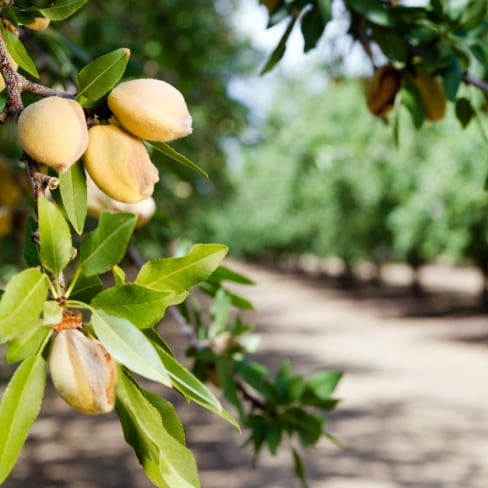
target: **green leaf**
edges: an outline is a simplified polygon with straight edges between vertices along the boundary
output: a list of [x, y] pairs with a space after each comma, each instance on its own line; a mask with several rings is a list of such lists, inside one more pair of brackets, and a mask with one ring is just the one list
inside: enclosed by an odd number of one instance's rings
[[456, 116], [462, 127], [466, 128], [469, 124], [476, 112], [471, 103], [466, 97], [462, 97], [456, 100], [455, 109]]
[[240, 309], [249, 310], [253, 310], [254, 307], [251, 301], [239, 295], [231, 293], [225, 288], [218, 285], [214, 283], [209, 280], [204, 282], [199, 285], [200, 289], [209, 295], [213, 297], [220, 290], [225, 290], [231, 301], [232, 305]]
[[471, 30], [479, 26], [483, 21], [487, 15], [488, 11], [488, 6], [486, 0], [470, 0], [467, 5], [463, 9], [462, 16], [458, 23], [457, 27], [462, 30], [466, 32]]
[[68, 170], [63, 172], [58, 175], [59, 179], [59, 190], [64, 210], [68, 219], [76, 232], [80, 235], [82, 234], [87, 212], [87, 201], [86, 178], [82, 165], [78, 162], [70, 167]]
[[47, 295], [48, 288], [45, 275], [35, 268], [30, 268], [13, 276], [7, 285], [5, 292], [2, 296], [0, 303], [0, 343], [20, 335], [26, 332], [36, 324], [42, 311]]
[[116, 265], [112, 268], [113, 279], [114, 277], [115, 286], [120, 286], [125, 284], [126, 278], [126, 273], [120, 266]]
[[207, 178], [208, 174], [191, 160], [177, 151], [165, 142], [147, 142], [146, 143], [154, 148], [158, 151], [179, 163], [184, 165], [192, 169], [201, 175]]
[[395, 28], [395, 19], [391, 12], [391, 10], [384, 5], [381, 0], [362, 0], [360, 1], [354, 1], [349, 3], [348, 6], [351, 10], [359, 14], [372, 23], [384, 27]]
[[177, 295], [173, 292], [162, 292], [137, 284], [125, 284], [107, 290], [97, 295], [92, 302], [91, 305], [96, 308], [101, 309], [112, 315], [125, 318], [139, 328], [146, 328], [151, 327], [160, 321], [163, 317], [168, 306], [180, 303], [186, 298], [187, 293], [182, 293]]
[[154, 347], [144, 334], [134, 325], [126, 319], [111, 315], [102, 310], [94, 310], [92, 313], [92, 325], [99, 339], [103, 344], [107, 350], [117, 361], [138, 374], [147, 378], [161, 383], [166, 386], [171, 387], [172, 383], [164, 366], [159, 356]]
[[77, 300], [86, 303], [90, 303], [95, 296], [103, 290], [103, 285], [99, 277], [96, 275], [88, 277], [82, 274], [76, 277], [76, 282], [69, 296], [70, 300]]
[[71, 260], [73, 250], [70, 229], [60, 209], [46, 198], [41, 196], [38, 200], [40, 243], [40, 257], [42, 265], [49, 271], [57, 275], [68, 265]]
[[122, 369], [118, 376], [116, 410], [122, 425], [126, 441], [133, 447], [144, 470], [153, 483], [162, 488], [196, 488], [200, 486], [196, 464], [192, 453], [183, 444], [167, 431], [161, 417], [161, 411], [153, 405], [144, 392]]
[[286, 45], [298, 17], [293, 17], [290, 21], [285, 32], [280, 40], [278, 44], [271, 54], [269, 58], [262, 69], [261, 68], [260, 74], [262, 75], [272, 70], [277, 63], [282, 59], [286, 50]]
[[421, 128], [425, 120], [425, 112], [423, 102], [419, 92], [415, 85], [411, 82], [406, 82], [404, 86], [401, 90], [401, 96], [400, 98], [401, 102], [407, 109], [410, 113], [416, 130]]
[[34, 7], [30, 7], [26, 9], [22, 9], [12, 6], [8, 6], [6, 7], [2, 7], [1, 13], [4, 18], [8, 19], [11, 23], [17, 27], [21, 24], [28, 24], [34, 22], [35, 18], [40, 16], [39, 11]]
[[90, 102], [95, 102], [100, 99], [114, 87], [121, 78], [125, 71], [130, 54], [130, 50], [126, 48], [120, 48], [116, 50], [101, 56], [90, 63], [81, 70], [78, 76], [78, 99], [83, 106], [91, 106]]
[[143, 265], [136, 279], [136, 283], [158, 290], [163, 291], [170, 290], [178, 294], [207, 279], [215, 270], [228, 252], [227, 246], [219, 244], [196, 244], [191, 249], [187, 256], [175, 258], [164, 258], [157, 260], [149, 261]]
[[6, 46], [9, 53], [13, 61], [15, 61], [18, 65], [20, 67], [37, 79], [39, 76], [37, 69], [33, 61], [26, 51], [24, 46], [20, 40], [13, 32], [8, 29], [3, 29], [3, 35]]
[[134, 214], [121, 212], [113, 214], [108, 212], [104, 212], [100, 215], [98, 228], [85, 235], [81, 241], [80, 256], [80, 266], [83, 274], [87, 277], [106, 272], [121, 261], [124, 255], [131, 236], [134, 229], [137, 218]]
[[60, 323], [63, 319], [63, 309], [58, 301], [53, 300], [49, 300], [44, 303], [43, 312], [43, 325], [47, 325], [56, 324]]
[[443, 84], [446, 96], [449, 101], [455, 101], [457, 93], [463, 79], [464, 71], [458, 56], [457, 55], [453, 55], [449, 58], [450, 62], [448, 68], [441, 73], [443, 80]]
[[208, 388], [170, 354], [157, 343], [153, 342], [153, 344], [166, 369], [175, 389], [181, 392], [185, 397], [190, 399], [228, 421], [228, 422], [239, 430], [239, 426], [233, 417], [228, 412], [224, 410], [218, 399], [212, 394]]
[[301, 29], [304, 40], [304, 52], [307, 52], [314, 48], [322, 35], [326, 26], [326, 24], [331, 17], [331, 12], [328, 18], [324, 18], [321, 10], [318, 4], [315, 4], [312, 8], [308, 9], [302, 17], [301, 22]]
[[40, 348], [45, 342], [47, 339], [53, 332], [51, 328], [43, 326], [39, 322], [39, 327], [33, 328], [23, 334], [20, 335], [8, 342], [8, 346], [6, 356], [7, 363], [15, 363], [21, 361], [38, 353]]
[[306, 479], [304, 467], [301, 457], [298, 452], [294, 447], [292, 450], [294, 469], [294, 471], [295, 475], [300, 482], [302, 488], [308, 488], [308, 485]]
[[140, 388], [144, 395], [153, 407], [157, 409], [161, 417], [161, 420], [165, 428], [170, 435], [183, 445], [185, 445], [185, 433], [182, 424], [177, 415], [174, 407], [170, 402], [147, 390]]
[[37, 224], [35, 220], [32, 216], [28, 216], [26, 222], [26, 226], [24, 240], [24, 258], [26, 262], [29, 267], [35, 267], [41, 265], [39, 254], [39, 246], [34, 242], [33, 238], [38, 229]]
[[328, 371], [321, 371], [312, 376], [306, 380], [306, 388], [311, 390], [317, 398], [325, 399], [329, 398], [334, 391], [342, 376], [342, 372]]
[[19, 366], [10, 380], [0, 402], [0, 446], [0, 485], [6, 479], [15, 464], [32, 425], [39, 413], [44, 392], [46, 373], [46, 362], [40, 354], [27, 359]]
[[266, 442], [269, 450], [272, 455], [275, 455], [282, 440], [282, 425], [279, 420], [275, 419], [275, 420], [270, 419], [267, 426], [266, 433]]
[[225, 266], [220, 265], [211, 276], [208, 280], [214, 282], [229, 281], [240, 284], [249, 285], [253, 285], [256, 283], [246, 276], [231, 269]]
[[234, 365], [233, 361], [226, 358], [217, 358], [216, 363], [216, 370], [220, 384], [220, 388], [222, 389], [224, 396], [237, 410], [240, 416], [241, 422], [246, 422], [246, 415], [244, 408], [243, 401], [239, 395], [235, 378], [233, 365]]
[[72, 15], [86, 4], [88, 0], [58, 0], [53, 6], [46, 8], [40, 8], [39, 11], [47, 18], [53, 21], [60, 21], [66, 19]]

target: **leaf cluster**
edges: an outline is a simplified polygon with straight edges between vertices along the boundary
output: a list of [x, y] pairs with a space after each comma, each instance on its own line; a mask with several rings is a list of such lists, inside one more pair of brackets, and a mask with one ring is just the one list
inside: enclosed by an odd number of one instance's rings
[[241, 424], [250, 432], [245, 444], [253, 447], [255, 462], [264, 446], [274, 455], [282, 445], [287, 445], [292, 455], [295, 474], [304, 487], [306, 482], [300, 450], [312, 447], [323, 437], [339, 444], [325, 429], [326, 421], [325, 414], [336, 407], [338, 400], [332, 396], [343, 374], [333, 371], [321, 371], [308, 377], [293, 374], [290, 362], [285, 360], [273, 377], [267, 367], [251, 359], [251, 354], [258, 348], [259, 337], [253, 333], [253, 328], [244, 322], [241, 313], [252, 306], [248, 301], [228, 289], [227, 283], [251, 284], [247, 278], [222, 266], [205, 283], [200, 284], [200, 289], [213, 297], [208, 322], [202, 317], [200, 301], [194, 300], [181, 306], [182, 315], [193, 330], [196, 340], [186, 353], [194, 359], [193, 372], [204, 381], [210, 381], [221, 389], [226, 400], [237, 410]]
[[[486, 40], [488, 33], [488, 6], [484, 0], [466, 0], [459, 2], [445, 2], [433, 0], [422, 6], [412, 6], [394, 1], [370, 0], [360, 2], [344, 0], [344, 9], [340, 15], [348, 18], [349, 24], [348, 34], [353, 40], [361, 45], [374, 67], [389, 62], [404, 74], [405, 86], [400, 100], [409, 110], [419, 129], [425, 119], [422, 101], [410, 82], [420, 71], [441, 79], [447, 99], [455, 104], [458, 119], [464, 127], [474, 118], [477, 112], [470, 99], [460, 94], [461, 84], [472, 84], [486, 93], [488, 87], [475, 76], [485, 77], [488, 70], [488, 53], [486, 49]], [[315, 47], [333, 18], [330, 0], [298, 0], [292, 1], [278, 0], [274, 1], [261, 1], [268, 11], [269, 20], [268, 27], [272, 27], [279, 22], [288, 22], [288, 26], [278, 44], [271, 54], [262, 71], [267, 73], [283, 58], [290, 35], [295, 24], [300, 23], [305, 52]]]

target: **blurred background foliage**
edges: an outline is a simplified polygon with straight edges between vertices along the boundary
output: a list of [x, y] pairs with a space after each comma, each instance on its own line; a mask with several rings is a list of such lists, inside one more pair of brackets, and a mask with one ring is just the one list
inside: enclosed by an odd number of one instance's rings
[[[232, 255], [272, 259], [285, 255], [311, 253], [321, 257], [338, 256], [351, 275], [360, 262], [371, 261], [379, 268], [387, 261], [403, 261], [416, 268], [440, 256], [454, 263], [472, 263], [488, 274], [487, 194], [484, 187], [487, 172], [484, 106], [485, 100], [466, 93], [474, 106], [481, 109], [480, 118], [463, 130], [452, 112], [439, 124], [427, 123], [417, 132], [406, 109], [400, 108], [398, 148], [395, 144], [391, 126], [370, 115], [365, 106], [363, 74], [351, 77], [343, 55], [352, 45], [334, 38], [335, 51], [324, 55], [319, 68], [313, 63], [294, 77], [268, 75], [267, 109], [254, 110], [264, 95], [256, 79], [241, 78], [241, 84], [247, 85], [248, 105], [231, 96], [230, 87], [237, 77], [257, 73], [267, 54], [257, 51], [235, 26], [244, 23], [237, 0], [198, 2], [194, 0], [147, 0], [135, 3], [91, 0], [74, 18], [41, 32], [21, 31], [22, 40], [37, 63], [43, 84], [72, 89], [78, 70], [98, 55], [124, 45], [132, 50], [127, 77], [157, 77], [172, 83], [184, 93], [194, 119], [194, 135], [174, 143], [175, 148], [195, 161], [210, 174], [208, 179], [155, 153], [154, 160], [161, 170], [161, 180], [155, 193], [159, 210], [151, 223], [139, 230], [136, 239], [143, 257], [160, 257], [162, 247], [183, 234], [196, 241], [229, 243]], [[12, 267], [1, 266], [19, 257], [23, 236], [23, 220], [30, 210], [30, 189], [17, 162], [19, 154], [12, 125], [0, 132], [2, 152], [0, 163], [0, 268], [5, 276]], [[342, 9], [342, 22], [348, 22]], [[31, 5], [27, 0], [17, 4]]]

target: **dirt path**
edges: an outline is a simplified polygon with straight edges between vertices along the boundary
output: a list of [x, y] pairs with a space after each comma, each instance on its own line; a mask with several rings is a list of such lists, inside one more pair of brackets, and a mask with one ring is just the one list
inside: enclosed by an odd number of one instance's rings
[[[305, 459], [311, 488], [486, 488], [488, 484], [488, 350], [488, 317], [474, 315], [425, 317], [407, 316], [412, 309], [403, 291], [391, 293], [388, 298], [369, 292], [346, 293], [313, 278], [275, 272], [261, 267], [233, 262], [231, 266], [253, 277], [258, 286], [238, 289], [255, 303], [256, 311], [248, 316], [263, 337], [259, 357], [273, 369], [285, 358], [290, 358], [297, 372], [308, 374], [324, 368], [343, 370], [346, 374], [336, 394], [343, 399], [339, 409], [330, 416], [329, 430], [350, 447], [343, 452], [325, 441]], [[124, 444], [115, 416], [87, 417], [75, 414], [50, 393], [11, 480], [4, 485], [8, 488], [28, 487], [119, 487], [136, 488], [149, 486], [132, 453]], [[250, 455], [237, 447], [244, 441], [232, 428], [196, 406], [179, 405], [179, 414], [186, 423], [188, 443], [197, 456], [203, 488], [294, 488], [299, 486], [290, 475], [287, 456], [283, 453], [275, 458], [264, 456], [256, 470], [249, 471]], [[429, 285], [438, 289], [444, 287], [443, 306], [455, 304], [461, 294], [446, 294], [450, 288], [475, 290], [477, 277], [471, 273], [443, 274], [429, 273]], [[168, 334], [175, 333], [173, 324], [165, 323]]]

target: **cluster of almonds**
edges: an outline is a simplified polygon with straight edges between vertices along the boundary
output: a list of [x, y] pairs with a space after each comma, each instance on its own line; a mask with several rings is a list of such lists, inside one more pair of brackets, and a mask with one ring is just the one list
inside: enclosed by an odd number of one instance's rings
[[[159, 180], [158, 171], [151, 161], [143, 141], [165, 142], [191, 134], [191, 118], [182, 94], [170, 84], [157, 79], [139, 79], [121, 83], [112, 90], [108, 97], [108, 105], [113, 115], [105, 125], [99, 122], [88, 128], [84, 111], [80, 104], [73, 99], [54, 96], [44, 98], [26, 107], [19, 116], [17, 125], [19, 141], [25, 153], [38, 162], [58, 172], [66, 171], [82, 157], [87, 175], [87, 183], [89, 206], [94, 213], [104, 210], [134, 211], [141, 219], [150, 217], [156, 208], [152, 196], [155, 183]], [[50, 374], [55, 388], [63, 399], [74, 408], [84, 413], [95, 414], [110, 412], [115, 407], [116, 367], [114, 360], [99, 341], [84, 334], [80, 329], [82, 325], [82, 316], [65, 309], [62, 322], [52, 326], [57, 331], [49, 355]]]
[[143, 141], [165, 142], [191, 134], [192, 120], [182, 94], [170, 84], [156, 79], [136, 79], [121, 83], [110, 92], [107, 100], [109, 108], [113, 115], [106, 124], [98, 123], [88, 128], [83, 108], [76, 100], [54, 96], [44, 98], [26, 107], [19, 116], [17, 125], [19, 141], [25, 153], [38, 162], [60, 172], [66, 171], [83, 156], [85, 169], [89, 178], [88, 186], [89, 208], [93, 214], [104, 210], [128, 210], [146, 218], [154, 212], [154, 202], [151, 197], [159, 178], [157, 169], [152, 163]]
[[366, 99], [368, 108], [372, 114], [381, 118], [385, 117], [388, 112], [393, 109], [396, 97], [401, 88], [403, 83], [407, 80], [411, 81], [418, 92], [424, 109], [424, 115], [426, 119], [435, 122], [445, 118], [447, 99], [441, 81], [437, 78], [424, 71], [420, 71], [414, 75], [405, 70], [399, 70], [390, 64], [386, 64], [375, 70], [373, 77], [369, 81], [366, 93]]

